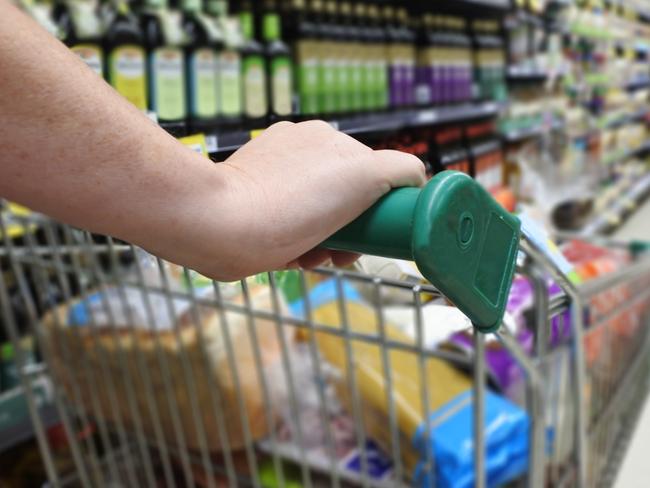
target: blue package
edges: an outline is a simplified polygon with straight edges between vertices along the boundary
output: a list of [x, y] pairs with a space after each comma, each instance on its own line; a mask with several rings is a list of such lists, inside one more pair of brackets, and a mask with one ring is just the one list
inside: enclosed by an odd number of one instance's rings
[[[421, 457], [413, 476], [415, 486], [420, 487], [438, 486], [452, 488], [470, 488], [474, 486], [474, 444], [472, 406], [472, 392], [467, 390], [430, 415], [430, 438], [426, 439], [424, 424], [420, 426], [414, 435], [413, 446]], [[485, 397], [485, 458], [487, 487], [497, 487], [524, 474], [528, 470], [529, 430], [530, 421], [526, 412], [508, 400], [487, 390]], [[426, 469], [426, 447], [428, 443], [434, 458], [436, 483], [431, 483], [431, 472]]]
[[79, 302], [70, 307], [68, 315], [68, 324], [72, 326], [86, 326], [90, 321], [90, 316], [89, 307], [95, 304], [99, 303], [101, 296], [98, 292], [94, 294], [90, 295]]
[[[313, 310], [328, 303], [332, 302], [338, 299], [338, 293], [335, 278], [331, 278], [316, 285], [309, 293], [308, 299], [310, 308]], [[342, 280], [343, 298], [349, 302], [361, 302], [362, 298], [359, 292], [349, 282]], [[303, 318], [305, 313], [304, 308], [304, 299], [298, 299], [290, 304], [289, 308], [292, 314], [296, 317]]]

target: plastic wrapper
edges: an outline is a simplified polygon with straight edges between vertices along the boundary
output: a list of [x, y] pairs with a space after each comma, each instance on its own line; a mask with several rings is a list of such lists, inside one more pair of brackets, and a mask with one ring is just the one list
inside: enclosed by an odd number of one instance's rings
[[[122, 422], [129, 431], [137, 428], [139, 421], [146, 436], [154, 440], [157, 427], [153, 415], [141, 415], [139, 420], [134, 418], [128, 395], [132, 387], [136, 412], [151, 412], [151, 400], [158, 410], [162, 435], [168, 444], [177, 445], [172, 413], [176, 411], [188, 448], [200, 449], [203, 436], [210, 451], [223, 450], [211, 390], [216, 387], [220, 394], [229, 448], [238, 449], [244, 445], [243, 421], [220, 313], [216, 306], [193, 306], [188, 298], [175, 298], [170, 301], [163, 293], [153, 289], [162, 285], [158, 270], [150, 267], [145, 269], [146, 292], [135, 286], [126, 285], [121, 289], [110, 287], [92, 291], [83, 300], [59, 306], [44, 317], [43, 336], [53, 355], [51, 363], [54, 377], [78, 408], [91, 412], [96, 404], [102, 406], [104, 418], [111, 422]], [[257, 318], [249, 328], [248, 314], [227, 310], [226, 315], [235, 364], [252, 437], [258, 439], [266, 435], [271, 427], [266, 416], [260, 376], [255, 364], [253, 339], [259, 344], [263, 374], [274, 395], [285, 396], [280, 344], [275, 322]], [[251, 303], [257, 309], [271, 309], [270, 287], [256, 285], [251, 279], [249, 286]], [[169, 266], [170, 288], [176, 291], [185, 289], [181, 268]], [[240, 285], [231, 285], [223, 291], [229, 303], [244, 304]], [[212, 287], [196, 288], [196, 293], [208, 299]], [[147, 313], [146, 295], [152, 307], [152, 318]], [[193, 416], [193, 402], [200, 415], [197, 423]]]
[[[424, 360], [428, 395], [427, 402], [432, 416], [438, 415], [439, 425], [430, 431], [433, 435], [427, 439], [423, 437], [425, 419], [422, 394], [423, 388], [419, 355], [412, 351], [390, 348], [387, 353], [392, 377], [392, 395], [400, 438], [402, 461], [419, 486], [427, 486], [426, 473], [421, 473], [421, 464], [426, 458], [421, 447], [430, 442], [434, 458], [444, 460], [445, 469], [436, 469], [436, 476], [440, 486], [470, 486], [454, 484], [456, 479], [465, 479], [472, 470], [471, 456], [465, 457], [473, 448], [470, 409], [463, 409], [456, 415], [441, 415], [458, 402], [466, 402], [471, 383], [469, 378], [446, 362], [432, 357]], [[348, 412], [353, 411], [353, 396], [347, 385], [351, 379], [356, 386], [366, 433], [388, 451], [391, 444], [387, 390], [388, 386], [383, 370], [381, 345], [367, 340], [351, 340], [352, 370], [348, 368], [345, 339], [332, 333], [317, 331], [316, 340], [322, 357], [340, 373], [334, 384], [338, 397]], [[526, 469], [528, 448], [528, 418], [525, 412], [508, 400], [489, 394], [486, 406], [488, 412], [504, 411], [504, 415], [487, 418], [486, 435], [489, 477], [505, 481], [520, 474]], [[336, 283], [333, 279], [319, 284], [310, 293], [313, 321], [333, 328], [378, 338], [379, 332], [375, 310], [364, 303], [359, 293], [349, 284], [343, 283], [347, 324], [342, 324]], [[385, 332], [387, 340], [412, 346], [414, 341], [405, 333], [386, 323]], [[457, 430], [453, 425], [465, 424], [465, 430], [448, 438], [441, 431], [446, 429]], [[303, 303], [297, 302], [291, 306], [295, 314], [302, 315]], [[507, 476], [496, 474], [507, 471]]]

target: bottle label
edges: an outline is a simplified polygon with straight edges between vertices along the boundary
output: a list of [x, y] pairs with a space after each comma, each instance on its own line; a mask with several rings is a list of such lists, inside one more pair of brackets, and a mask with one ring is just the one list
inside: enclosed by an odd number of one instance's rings
[[375, 77], [374, 75], [376, 86], [376, 108], [386, 108], [388, 105], [388, 65], [384, 59], [380, 59], [375, 65]]
[[281, 116], [291, 115], [292, 109], [292, 95], [291, 68], [290, 59], [287, 57], [278, 57], [272, 60], [271, 65], [273, 108], [274, 113]]
[[184, 118], [186, 114], [184, 68], [183, 52], [176, 48], [159, 48], [152, 53], [150, 58], [151, 68], [151, 75], [150, 84], [152, 104], [151, 109], [155, 111], [161, 120], [176, 120]]
[[335, 80], [336, 92], [338, 100], [337, 104], [339, 111], [344, 112], [348, 111], [350, 109], [349, 96], [349, 73], [348, 60], [342, 56], [336, 63], [336, 73]]
[[217, 80], [218, 67], [216, 54], [214, 50], [207, 48], [202, 48], [194, 51], [190, 56], [189, 68], [190, 88], [191, 114], [196, 117], [203, 118], [214, 118], [218, 113], [218, 78]]
[[119, 93], [139, 109], [146, 110], [147, 106], [147, 102], [145, 72], [145, 54], [143, 49], [138, 46], [127, 45], [119, 47], [113, 50], [109, 58], [109, 76], [110, 82], [115, 89]]
[[351, 109], [356, 111], [361, 109], [363, 106], [363, 92], [362, 94], [364, 73], [363, 60], [360, 56], [356, 56], [350, 63], [350, 91]]
[[71, 51], [80, 57], [85, 63], [85, 64], [101, 77], [103, 74], [103, 60], [102, 51], [99, 46], [90, 44], [79, 44], [71, 47]]
[[335, 59], [330, 57], [324, 56], [320, 64], [319, 76], [320, 112], [325, 113], [333, 113], [337, 111], [338, 106], [338, 102], [336, 94], [336, 75], [335, 71], [336, 63]]
[[300, 113], [306, 115], [313, 115], [318, 113], [319, 61], [315, 51], [313, 43], [304, 41], [298, 44], [298, 87], [299, 93]]
[[242, 111], [241, 61], [239, 54], [235, 51], [223, 51], [220, 56], [219, 61], [219, 71], [220, 75], [219, 82], [219, 97], [221, 104], [221, 109], [223, 114], [232, 117], [241, 115]]
[[264, 59], [260, 56], [255, 55], [251, 56], [247, 56], [243, 61], [244, 97], [244, 108], [246, 116], [252, 118], [258, 118], [263, 116], [267, 113], [268, 103], [266, 93], [266, 83], [264, 67]]

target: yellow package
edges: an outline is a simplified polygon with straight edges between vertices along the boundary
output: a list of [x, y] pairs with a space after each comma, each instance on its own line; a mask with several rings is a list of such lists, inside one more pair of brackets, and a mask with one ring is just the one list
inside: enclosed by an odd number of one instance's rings
[[[351, 339], [352, 362], [353, 372], [347, 369], [345, 338], [334, 334], [342, 328], [338, 300], [330, 300], [326, 303], [313, 303], [313, 319], [316, 323], [332, 327], [332, 332], [325, 331], [316, 333], [317, 345], [324, 359], [340, 371], [341, 377], [336, 386], [338, 396], [349, 412], [353, 412], [351, 393], [348, 387], [348, 379], [353, 373], [360, 401], [365, 431], [367, 435], [381, 444], [390, 452], [391, 442], [389, 424], [389, 407], [382, 355], [382, 345], [368, 340]], [[388, 354], [389, 366], [392, 377], [392, 394], [400, 436], [400, 452], [407, 468], [411, 473], [419, 459], [411, 444], [416, 430], [423, 424], [425, 416], [422, 394], [422, 382], [419, 353], [390, 347]], [[428, 357], [425, 361], [425, 373], [428, 384], [428, 409], [434, 411], [471, 387], [471, 382], [466, 376], [442, 360]], [[365, 334], [375, 338], [380, 336], [375, 310], [359, 300], [346, 300], [345, 309], [350, 332]], [[389, 324], [385, 325], [386, 340], [412, 346], [413, 340]]]

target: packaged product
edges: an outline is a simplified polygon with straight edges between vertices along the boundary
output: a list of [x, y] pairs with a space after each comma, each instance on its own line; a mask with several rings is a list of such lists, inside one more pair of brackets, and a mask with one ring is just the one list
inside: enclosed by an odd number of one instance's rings
[[[339, 372], [333, 384], [338, 397], [348, 412], [354, 411], [354, 402], [359, 401], [366, 434], [390, 453], [389, 393], [395, 404], [395, 417], [399, 430], [402, 461], [418, 486], [428, 486], [428, 477], [433, 474], [423, 469], [429, 452], [437, 461], [435, 475], [439, 486], [464, 487], [473, 485], [473, 440], [471, 406], [471, 380], [444, 360], [428, 356], [422, 361], [413, 339], [387, 322], [384, 329], [386, 340], [407, 346], [403, 348], [389, 347], [387, 354], [392, 378], [392, 391], [387, 391], [388, 384], [384, 375], [381, 345], [376, 341], [380, 333], [375, 309], [367, 305], [353, 286], [345, 281], [338, 286], [334, 278], [315, 285], [310, 294], [312, 320], [330, 329], [316, 331], [316, 342], [323, 359]], [[485, 429], [488, 476], [491, 486], [510, 480], [524, 472], [527, 466], [529, 418], [525, 412], [505, 398], [489, 393], [486, 399], [486, 424]], [[304, 312], [304, 304], [299, 301], [291, 305], [291, 310], [299, 316]], [[341, 307], [337, 298], [342, 288], [345, 305]], [[352, 339], [344, 337], [350, 333], [367, 338]], [[423, 403], [427, 403], [430, 414], [427, 420]], [[353, 392], [348, 387], [351, 381], [356, 386]], [[421, 396], [425, 389], [429, 397]], [[345, 321], [340, 313], [345, 310]]]
[[[171, 445], [178, 445], [172, 412], [176, 412], [188, 449], [200, 449], [203, 440], [211, 451], [223, 450], [212, 389], [218, 389], [229, 449], [238, 449], [244, 445], [243, 429], [246, 422], [254, 440], [264, 437], [272, 427], [266, 414], [261, 378], [272, 386], [271, 394], [284, 395], [285, 382], [281, 364], [281, 349], [275, 321], [251, 317], [243, 311], [218, 309], [221, 302], [199, 306], [190, 301], [182, 269], [169, 265], [168, 275], [171, 289], [177, 294], [171, 300], [162, 291], [162, 282], [157, 269], [147, 271], [145, 288], [127, 284], [122, 287], [108, 286], [93, 290], [82, 299], [56, 307], [44, 317], [42, 330], [45, 341], [52, 353], [52, 374], [76, 406], [91, 413], [96, 404], [101, 405], [106, 421], [124, 423], [127, 429], [136, 429], [140, 422], [146, 437], [155, 439], [156, 427], [160, 428], [165, 441]], [[257, 310], [271, 310], [270, 286], [260, 286], [252, 279], [248, 284], [250, 306]], [[241, 285], [231, 285], [222, 290], [228, 304], [242, 306], [244, 302]], [[211, 298], [212, 284], [206, 280], [209, 285], [194, 290], [203, 300]], [[158, 411], [161, 426], [155, 426], [150, 395]], [[260, 346], [261, 372], [256, 365], [254, 343]], [[231, 357], [224, 332], [227, 328], [232, 349]], [[129, 390], [134, 393], [135, 409], [130, 407]], [[241, 400], [236, 387], [235, 372], [241, 391]], [[246, 416], [241, 412], [240, 399], [245, 406]], [[133, 410], [140, 412], [139, 419], [134, 418]], [[194, 408], [200, 415], [194, 419]], [[292, 347], [291, 336], [286, 341]]]

